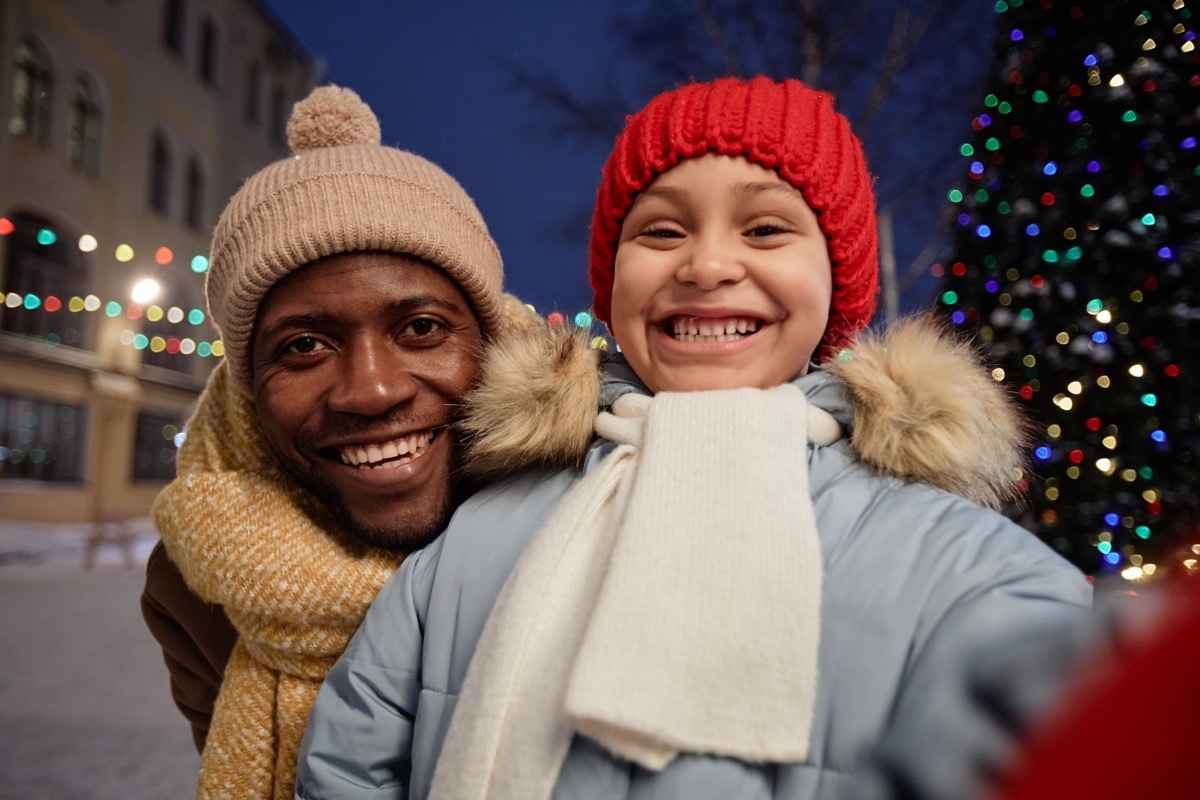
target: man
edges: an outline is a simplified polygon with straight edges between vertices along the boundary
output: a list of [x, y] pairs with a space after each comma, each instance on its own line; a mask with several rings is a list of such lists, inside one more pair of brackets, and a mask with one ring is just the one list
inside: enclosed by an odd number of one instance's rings
[[456, 442], [450, 428], [459, 402], [475, 381], [484, 346], [504, 329], [501, 258], [473, 201], [447, 173], [416, 155], [380, 145], [380, 127], [371, 110], [350, 90], [324, 86], [296, 105], [287, 128], [293, 156], [263, 168], [234, 195], [215, 229], [206, 293], [211, 316], [225, 343], [225, 361], [215, 370], [194, 414], [178, 462], [178, 477], [156, 500], [154, 514], [163, 541], [150, 557], [142, 606], [148, 626], [163, 648], [176, 703], [191, 723], [202, 761], [197, 795], [204, 797], [291, 797], [296, 750], [318, 685], [357, 627], [368, 605], [407, 552], [434, 539], [452, 510]]

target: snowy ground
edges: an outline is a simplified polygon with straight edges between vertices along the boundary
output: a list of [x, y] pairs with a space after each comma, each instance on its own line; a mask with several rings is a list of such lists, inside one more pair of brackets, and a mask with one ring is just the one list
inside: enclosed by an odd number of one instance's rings
[[186, 723], [171, 702], [160, 650], [143, 625], [138, 604], [145, 560], [155, 540], [148, 525], [140, 526], [129, 555], [112, 544], [97, 549], [95, 566], [84, 570], [86, 527], [46, 526], [0, 520], [0, 722], [0, 797], [27, 800], [63, 800], [86, 799], [163, 800], [193, 796], [198, 761]]

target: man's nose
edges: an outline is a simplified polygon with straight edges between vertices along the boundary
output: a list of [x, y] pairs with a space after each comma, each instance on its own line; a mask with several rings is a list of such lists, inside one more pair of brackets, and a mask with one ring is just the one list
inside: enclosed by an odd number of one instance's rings
[[675, 275], [680, 282], [694, 285], [704, 291], [710, 291], [724, 284], [737, 283], [745, 277], [745, 267], [735, 243], [729, 241], [727, 236], [696, 236], [693, 246], [688, 249]]
[[413, 399], [419, 391], [419, 381], [413, 376], [410, 363], [406, 361], [404, 352], [390, 342], [356, 342], [347, 344], [339, 355], [340, 360], [339, 381], [329, 394], [328, 404], [331, 410], [367, 416], [381, 415], [398, 405]]

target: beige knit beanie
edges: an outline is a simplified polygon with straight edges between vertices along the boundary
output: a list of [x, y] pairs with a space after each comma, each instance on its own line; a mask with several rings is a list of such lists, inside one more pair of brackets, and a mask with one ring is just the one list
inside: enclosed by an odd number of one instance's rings
[[357, 251], [384, 251], [414, 256], [442, 269], [454, 279], [472, 305], [486, 336], [494, 338], [503, 324], [501, 306], [502, 260], [477, 207], [461, 186], [441, 168], [415, 154], [381, 145], [381, 128], [371, 109], [352, 90], [326, 85], [295, 105], [287, 126], [288, 144], [294, 155], [267, 166], [249, 179], [233, 196], [215, 228], [206, 291], [209, 312], [224, 341], [225, 357], [238, 388], [249, 394], [252, 380], [251, 342], [259, 304], [272, 286], [291, 272], [326, 256]]

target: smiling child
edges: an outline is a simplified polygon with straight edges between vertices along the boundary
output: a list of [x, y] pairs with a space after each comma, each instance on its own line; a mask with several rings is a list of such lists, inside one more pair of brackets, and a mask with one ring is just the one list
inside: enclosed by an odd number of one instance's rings
[[881, 337], [862, 334], [874, 309], [878, 269], [875, 202], [861, 145], [829, 97], [798, 82], [756, 78], [693, 83], [662, 94], [629, 118], [603, 171], [592, 228], [590, 275], [596, 316], [607, 323], [622, 351], [599, 371], [578, 338], [551, 330], [491, 353], [466, 411], [474, 464], [498, 480], [462, 505], [441, 537], [409, 559], [386, 587], [322, 689], [307, 728], [296, 797], [585, 798], [832, 798], [853, 791], [870, 747], [890, 724], [927, 710], [944, 677], [976, 643], [1081, 615], [1091, 600], [1085, 578], [1026, 531], [990, 509], [1015, 494], [1023, 440], [1021, 420], [971, 351], [926, 321], [908, 321]]

